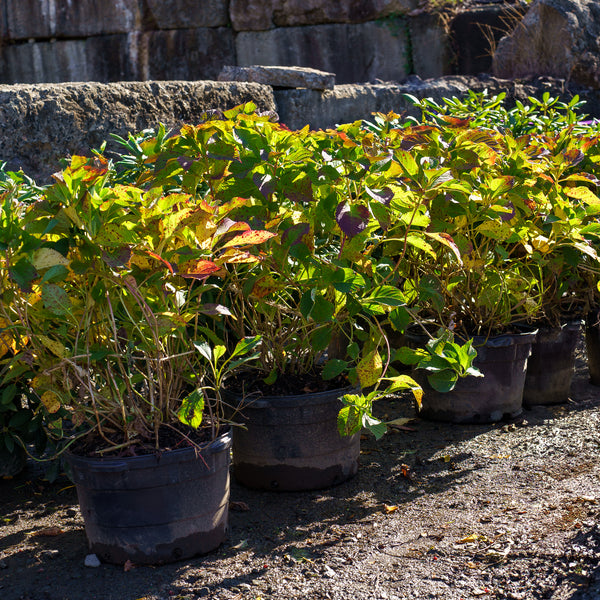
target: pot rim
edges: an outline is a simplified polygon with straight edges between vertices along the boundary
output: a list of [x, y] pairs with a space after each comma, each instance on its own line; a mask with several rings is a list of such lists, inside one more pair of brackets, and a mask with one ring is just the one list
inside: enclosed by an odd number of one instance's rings
[[66, 450], [64, 455], [66, 460], [73, 466], [93, 464], [95, 468], [106, 468], [114, 471], [127, 465], [137, 468], [143, 468], [152, 464], [161, 465], [180, 462], [189, 459], [192, 454], [200, 456], [217, 454], [230, 448], [232, 443], [232, 430], [229, 425], [226, 430], [213, 440], [199, 447], [189, 446], [167, 450], [161, 450], [157, 453], [134, 456], [114, 457], [116, 456], [104, 457], [83, 456], [74, 453], [70, 450]]

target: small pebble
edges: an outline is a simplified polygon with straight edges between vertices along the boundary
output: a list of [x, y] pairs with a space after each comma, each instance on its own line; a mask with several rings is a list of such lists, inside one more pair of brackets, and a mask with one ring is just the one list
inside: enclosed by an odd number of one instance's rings
[[85, 557], [84, 566], [89, 567], [95, 568], [100, 566], [101, 564], [100, 560], [98, 558], [95, 554], [90, 554]]

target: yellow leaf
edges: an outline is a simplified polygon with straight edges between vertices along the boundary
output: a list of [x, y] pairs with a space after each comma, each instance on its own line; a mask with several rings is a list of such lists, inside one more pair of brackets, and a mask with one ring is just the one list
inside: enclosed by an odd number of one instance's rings
[[414, 397], [418, 407], [420, 409], [422, 404], [423, 390], [421, 387], [415, 387], [411, 388]]
[[61, 343], [51, 339], [46, 336], [42, 335], [38, 335], [37, 338], [41, 344], [45, 346], [51, 352], [59, 358], [65, 358], [67, 354], [67, 350]]
[[60, 399], [56, 393], [50, 390], [48, 390], [42, 394], [41, 399], [40, 397], [42, 403], [51, 415], [59, 410], [61, 406]]
[[600, 198], [595, 194], [588, 188], [584, 186], [578, 186], [576, 187], [565, 187], [564, 190], [567, 196], [575, 199], [582, 200], [584, 203], [592, 205], [600, 205]]
[[61, 265], [66, 266], [71, 262], [56, 250], [49, 248], [41, 248], [34, 253], [31, 262], [36, 269], [46, 269], [54, 266]]
[[358, 363], [356, 370], [359, 380], [360, 385], [364, 389], [376, 384], [379, 380], [382, 374], [383, 366], [381, 357], [377, 350], [372, 350]]
[[547, 253], [551, 250], [551, 246], [547, 237], [540, 235], [530, 240], [532, 247], [539, 252], [543, 254]]
[[386, 514], [390, 514], [398, 510], [399, 508], [400, 507], [396, 505], [392, 505], [384, 504], [384, 510]]
[[466, 537], [456, 541], [455, 543], [460, 544], [474, 543], [478, 541], [484, 541], [487, 539], [486, 536], [479, 534], [474, 533]]
[[0, 316], [0, 358], [8, 352], [14, 352], [16, 349], [16, 345], [15, 340], [12, 334], [7, 330], [9, 323]]

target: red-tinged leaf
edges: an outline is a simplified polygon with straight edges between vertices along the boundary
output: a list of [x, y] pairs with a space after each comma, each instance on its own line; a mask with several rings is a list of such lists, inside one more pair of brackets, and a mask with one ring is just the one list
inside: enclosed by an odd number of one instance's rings
[[448, 233], [442, 232], [424, 232], [429, 238], [434, 239], [448, 248], [453, 252], [457, 259], [462, 266], [462, 257], [459, 249], [456, 243], [452, 237]]
[[151, 257], [163, 263], [168, 268], [172, 275], [174, 272], [172, 265], [167, 261], [157, 254], [151, 251], [146, 251], [147, 254]]
[[438, 118], [451, 127], [462, 128], [470, 126], [471, 120], [469, 119], [463, 119], [455, 117], [448, 115], [438, 115]]
[[592, 205], [596, 205], [600, 204], [600, 198], [595, 194], [588, 188], [584, 186], [579, 186], [575, 187], [564, 187], [565, 194], [571, 198], [575, 199], [580, 200], [586, 204]]
[[336, 208], [335, 217], [338, 224], [343, 233], [350, 238], [355, 236], [365, 229], [368, 223], [370, 214], [367, 207], [360, 205], [351, 206], [346, 202], [340, 202]]
[[204, 260], [199, 260], [188, 263], [187, 262], [180, 275], [187, 278], [203, 279], [221, 270], [221, 267], [214, 262], [209, 260]]
[[252, 254], [248, 251], [236, 249], [229, 249], [218, 258], [218, 264], [230, 264], [255, 263], [260, 261], [261, 257]]
[[238, 231], [249, 231], [251, 228], [247, 223], [233, 220], [227, 217], [225, 217], [219, 224], [216, 231], [217, 235], [224, 235], [222, 234]]
[[251, 231], [246, 231], [223, 244], [222, 248], [227, 248], [237, 246], [246, 246], [260, 244], [274, 237], [277, 234], [264, 230], [249, 230]]
[[272, 276], [268, 275], [260, 278], [256, 281], [254, 285], [251, 293], [258, 298], [263, 298], [282, 287], [276, 282]]
[[344, 142], [344, 146], [352, 148], [353, 147], [357, 147], [358, 145], [352, 140], [343, 132], [338, 132], [338, 135], [340, 139]]
[[562, 153], [565, 160], [569, 166], [573, 166], [579, 164], [585, 157], [584, 153], [580, 150], [576, 148], [572, 148]]

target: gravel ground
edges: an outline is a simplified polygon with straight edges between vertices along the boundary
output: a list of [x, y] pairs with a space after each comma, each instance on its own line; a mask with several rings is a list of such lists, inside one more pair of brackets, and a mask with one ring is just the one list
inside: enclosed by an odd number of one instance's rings
[[[588, 384], [584, 356], [580, 350], [570, 401], [562, 406], [531, 409], [513, 423], [461, 426], [414, 420], [386, 435], [380, 442], [364, 439], [359, 474], [355, 479], [326, 491], [306, 493], [272, 493], [246, 490], [233, 482], [229, 537], [223, 546], [207, 556], [159, 567], [84, 566], [87, 544], [74, 488], [64, 476], [50, 485], [32, 465], [16, 479], [0, 481], [0, 600], [151, 600], [212, 598], [222, 600], [245, 599], [376, 599], [393, 600], [436, 598], [451, 600], [478, 598], [577, 600], [600, 599], [600, 389]], [[399, 398], [380, 404], [380, 410], [390, 418], [413, 417], [409, 399]]]

